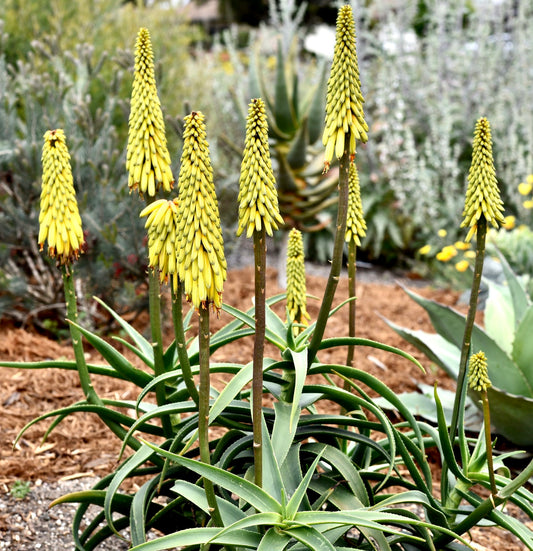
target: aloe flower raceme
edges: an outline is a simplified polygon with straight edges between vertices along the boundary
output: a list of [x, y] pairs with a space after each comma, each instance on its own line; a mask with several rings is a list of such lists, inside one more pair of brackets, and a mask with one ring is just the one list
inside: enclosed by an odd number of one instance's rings
[[355, 163], [351, 163], [349, 169], [349, 188], [348, 207], [345, 240], [348, 244], [352, 240], [357, 246], [361, 246], [360, 238], [365, 237], [367, 225], [364, 219], [361, 198], [358, 172]]
[[227, 268], [223, 247], [223, 241], [218, 206], [213, 180], [213, 173], [211, 165], [204, 121], [204, 115], [200, 112], [193, 112], [185, 118], [184, 141], [179, 178], [179, 193], [180, 215], [178, 233], [180, 237], [178, 262], [180, 278], [184, 285], [184, 289], [188, 299], [196, 309], [212, 304], [217, 311], [221, 308], [221, 296]]
[[144, 208], [140, 215], [142, 217], [148, 216], [145, 224], [148, 234], [149, 265], [154, 270], [159, 269], [160, 277], [161, 282], [165, 282], [172, 278], [173, 289], [176, 291], [178, 282], [178, 269], [177, 265], [178, 249], [178, 222], [179, 214], [177, 197], [173, 200], [162, 199], [155, 201]]
[[[306, 309], [306, 287], [305, 274], [304, 253], [302, 235], [300, 231], [296, 229], [292, 229], [289, 234], [288, 250], [287, 255], [287, 306], [289, 319], [299, 324], [307, 325], [310, 317]], [[301, 328], [296, 328], [295, 331], [300, 332]]]
[[466, 240], [468, 242], [476, 231], [478, 221], [482, 215], [496, 228], [505, 221], [502, 213], [504, 209], [497, 182], [492, 151], [492, 141], [489, 121], [485, 118], [481, 118], [477, 121], [474, 136], [472, 160], [468, 176], [468, 185], [461, 227], [470, 227]]
[[345, 5], [339, 9], [336, 27], [336, 40], [331, 71], [328, 83], [325, 125], [323, 136], [323, 143], [326, 147], [325, 162], [325, 171], [327, 171], [334, 154], [339, 160], [344, 152], [346, 135], [349, 134], [349, 154], [353, 159], [356, 149], [356, 140], [366, 143], [368, 126], [364, 118], [363, 106], [364, 100], [361, 90], [355, 40], [355, 26], [351, 6]]
[[268, 142], [268, 127], [264, 101], [260, 98], [252, 100], [249, 106], [244, 153], [241, 166], [239, 199], [239, 225], [237, 231], [239, 237], [246, 228], [247, 237], [251, 237], [254, 230], [260, 231], [263, 225], [267, 234], [272, 236], [272, 230], [278, 229], [278, 224], [284, 223], [279, 211], [278, 199]]
[[66, 143], [66, 138], [62, 128], [45, 132], [42, 154], [42, 161], [43, 171], [39, 221], [40, 227], [38, 241], [41, 251], [43, 249], [45, 241], [48, 241], [48, 252], [51, 257], [57, 257], [60, 264], [67, 264], [78, 258], [84, 239], [81, 218], [79, 214], [70, 162], [70, 157]]
[[128, 183], [130, 190], [138, 189], [140, 194], [146, 194], [151, 197], [155, 196], [157, 190], [161, 187], [168, 193], [172, 188], [174, 180], [170, 166], [170, 156], [168, 150], [163, 116], [157, 91], [154, 73], [154, 59], [149, 31], [145, 28], [140, 28], [137, 38], [135, 53], [135, 69], [131, 100], [131, 109], [129, 119], [129, 128], [126, 167], [129, 173]]
[[482, 351], [472, 354], [469, 360], [469, 366], [468, 379], [470, 388], [479, 392], [485, 391], [492, 386], [488, 373], [488, 364], [486, 354]]

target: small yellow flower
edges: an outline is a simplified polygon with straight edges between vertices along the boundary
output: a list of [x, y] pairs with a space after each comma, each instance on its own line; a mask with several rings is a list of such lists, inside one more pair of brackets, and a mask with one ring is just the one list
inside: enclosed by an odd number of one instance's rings
[[141, 28], [137, 37], [135, 55], [135, 68], [130, 110], [126, 168], [129, 173], [128, 183], [130, 190], [138, 189], [141, 195], [145, 193], [151, 197], [155, 196], [157, 190], [161, 187], [168, 193], [172, 188], [174, 180], [170, 166], [170, 156], [168, 150], [163, 116], [155, 82], [153, 53], [149, 31], [145, 28]]
[[458, 262], [455, 265], [456, 270], [460, 272], [464, 272], [468, 269], [469, 265], [469, 262], [466, 260], [462, 260]]
[[237, 231], [237, 237], [247, 228], [247, 237], [251, 237], [254, 231], [260, 231], [263, 225], [267, 234], [272, 236], [272, 230], [278, 229], [278, 224], [284, 223], [279, 211], [278, 198], [271, 162], [268, 140], [268, 127], [264, 101], [258, 97], [250, 102], [246, 130], [245, 147], [241, 166], [239, 196], [239, 225]]
[[327, 172], [334, 155], [339, 158], [344, 154], [346, 137], [349, 136], [348, 152], [353, 159], [356, 149], [356, 139], [364, 143], [368, 140], [367, 134], [368, 126], [364, 118], [363, 106], [364, 100], [361, 90], [355, 38], [355, 28], [352, 10], [349, 5], [344, 5], [339, 9], [336, 26], [336, 39], [333, 60], [327, 90], [325, 127], [323, 135], [323, 144], [326, 148], [324, 172]]
[[42, 163], [43, 171], [40, 201], [39, 230], [38, 243], [42, 252], [44, 246], [44, 242], [48, 240], [48, 253], [52, 258], [57, 256], [59, 263], [67, 264], [77, 259], [84, 241], [81, 218], [79, 214], [70, 162], [70, 157], [66, 143], [66, 138], [63, 129], [47, 131], [44, 135], [44, 143], [42, 151]]
[[493, 160], [490, 124], [486, 118], [480, 118], [476, 123], [473, 147], [472, 160], [468, 176], [468, 185], [463, 214], [464, 218], [461, 227], [471, 227], [465, 240], [468, 242], [476, 231], [478, 219], [482, 216], [495, 227], [504, 222], [502, 211], [504, 210], [503, 203], [500, 196]]
[[444, 262], [448, 261], [452, 258], [457, 255], [457, 251], [454, 246], [450, 245], [449, 246], [442, 247], [444, 248], [436, 255], [437, 260]]
[[516, 220], [515, 216], [509, 215], [504, 218], [504, 221], [501, 226], [507, 230], [510, 230], [514, 228], [516, 224]]
[[218, 206], [215, 190], [204, 121], [204, 115], [200, 112], [193, 112], [184, 119], [183, 149], [179, 179], [179, 208], [180, 214], [178, 224], [179, 245], [178, 266], [180, 279], [183, 283], [186, 296], [196, 309], [205, 308], [210, 304], [219, 312], [222, 303], [221, 298], [227, 270]]
[[469, 366], [468, 379], [470, 388], [476, 391], [485, 391], [492, 386], [488, 373], [488, 362], [485, 354], [481, 350], [475, 354], [472, 354], [469, 360]]
[[471, 245], [470, 243], [466, 243], [462, 241], [458, 241], [454, 243], [455, 248], [458, 250], [465, 250], [469, 249]]
[[360, 192], [360, 186], [358, 172], [355, 163], [350, 163], [349, 172], [349, 191], [347, 217], [347, 221], [345, 237], [346, 242], [354, 241], [357, 246], [361, 245], [360, 239], [366, 235], [366, 223], [364, 219], [363, 211]]
[[447, 230], [445, 229], [439, 229], [437, 233], [439, 237], [443, 238], [447, 236]]
[[529, 176], [528, 179], [528, 183], [522, 182], [518, 185], [518, 189], [519, 193], [523, 196], [527, 196], [532, 191], [533, 187], [533, 183], [529, 183]]
[[523, 202], [523, 207], [529, 210], [533, 208], [533, 200], [528, 200]]
[[[307, 325], [310, 317], [306, 309], [306, 288], [305, 271], [304, 254], [302, 236], [300, 231], [293, 228], [289, 234], [289, 238], [287, 256], [287, 305], [288, 315], [291, 321], [298, 324]], [[296, 334], [300, 333], [303, 328], [295, 326], [294, 330]]]
[[419, 249], [418, 253], [421, 255], [427, 255], [431, 250], [432, 249], [431, 245], [427, 244], [425, 245]]
[[178, 238], [178, 226], [179, 214], [177, 197], [173, 200], [162, 199], [155, 201], [143, 209], [139, 217], [148, 216], [145, 226], [148, 232], [149, 266], [154, 270], [159, 269], [161, 282], [167, 282], [170, 275], [172, 279], [174, 291], [177, 291], [178, 275], [178, 268], [177, 263], [179, 239]]
[[476, 256], [476, 252], [472, 250], [469, 250], [464, 253], [464, 257], [470, 259], [474, 259]]
[[529, 174], [526, 179], [527, 183], [532, 186], [533, 186], [533, 174]]

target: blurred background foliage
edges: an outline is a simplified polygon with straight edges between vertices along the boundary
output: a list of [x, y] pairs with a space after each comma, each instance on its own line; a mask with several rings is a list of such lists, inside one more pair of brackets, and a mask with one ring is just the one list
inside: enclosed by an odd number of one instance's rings
[[[140, 26], [149, 27], [154, 47], [158, 89], [168, 125], [167, 131], [175, 176], [179, 170], [181, 119], [190, 108], [205, 112], [228, 255], [235, 244], [236, 203], [246, 107], [252, 96], [262, 94], [268, 102], [273, 155], [280, 189], [287, 199], [284, 215], [288, 226], [305, 224], [314, 231], [306, 236], [308, 257], [325, 262], [335, 214], [328, 200], [336, 184], [321, 177], [322, 148], [315, 114], [330, 62], [337, 1], [264, 0], [251, 16], [248, 1], [186, 2], [96, 0], [4, 0], [0, 20], [0, 314], [38, 326], [54, 312], [62, 319], [63, 297], [57, 269], [37, 251], [42, 136], [47, 129], [63, 127], [67, 136], [88, 246], [77, 270], [84, 312], [94, 318], [90, 297], [95, 293], [122, 312], [142, 302], [146, 260], [144, 236], [137, 198], [128, 195], [124, 164], [135, 36]], [[464, 237], [459, 231], [474, 123], [482, 115], [491, 120], [496, 168], [508, 215], [515, 215], [522, 230], [504, 243], [509, 256], [523, 255], [530, 240], [518, 184], [533, 172], [533, 55], [533, 5], [523, 0], [353, 0], [360, 71], [370, 140], [356, 154], [368, 231], [358, 257], [375, 263], [407, 267], [431, 276], [440, 264], [417, 252], [436, 239], [437, 231], [445, 227], [451, 243]]]

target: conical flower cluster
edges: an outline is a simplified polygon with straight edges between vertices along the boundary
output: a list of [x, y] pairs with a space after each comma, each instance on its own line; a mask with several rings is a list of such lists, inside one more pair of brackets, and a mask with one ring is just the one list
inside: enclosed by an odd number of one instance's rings
[[325, 128], [323, 135], [323, 143], [326, 147], [325, 162], [325, 171], [327, 171], [334, 154], [338, 159], [344, 154], [346, 135], [350, 134], [348, 152], [354, 157], [356, 149], [356, 140], [366, 143], [368, 126], [364, 118], [363, 106], [364, 100], [361, 90], [355, 38], [355, 27], [352, 10], [349, 5], [344, 5], [339, 10], [336, 27], [336, 40], [333, 61], [327, 91]]
[[43, 249], [45, 241], [48, 241], [48, 254], [52, 257], [56, 257], [61, 264], [66, 264], [77, 258], [84, 241], [81, 218], [79, 214], [70, 162], [70, 157], [66, 143], [65, 133], [61, 128], [45, 132], [42, 154], [42, 163], [43, 171], [39, 221], [40, 227], [38, 241], [41, 251]]
[[364, 219], [360, 191], [360, 186], [358, 172], [355, 163], [350, 163], [349, 172], [349, 193], [348, 200], [347, 223], [345, 236], [345, 240], [348, 244], [352, 239], [358, 247], [361, 245], [360, 239], [366, 235], [366, 223]]
[[[287, 308], [289, 319], [295, 323], [307, 325], [310, 317], [306, 309], [306, 285], [305, 274], [304, 253], [302, 235], [300, 231], [293, 228], [289, 234], [289, 238], [287, 256]], [[301, 328], [295, 328], [296, 333], [300, 332]]]
[[476, 231], [478, 221], [482, 215], [495, 227], [504, 222], [504, 218], [502, 213], [504, 209], [497, 182], [492, 151], [492, 141], [489, 121], [485, 118], [480, 118], [477, 122], [474, 136], [472, 160], [468, 176], [468, 185], [461, 227], [471, 227], [465, 241], [469, 241]]
[[151, 197], [155, 196], [157, 190], [161, 187], [167, 192], [171, 190], [174, 180], [170, 166], [170, 156], [168, 150], [163, 116], [157, 91], [154, 72], [154, 59], [149, 31], [145, 28], [141, 28], [137, 36], [135, 54], [135, 67], [131, 101], [126, 167], [129, 173], [128, 183], [130, 190], [138, 189], [140, 194], [146, 194]]
[[159, 269], [160, 277], [160, 282], [167, 282], [171, 276], [174, 292], [177, 288], [178, 278], [178, 269], [177, 265], [178, 249], [179, 242], [178, 237], [178, 224], [179, 214], [177, 197], [173, 200], [161, 199], [153, 202], [149, 205], [140, 213], [140, 217], [148, 216], [145, 225], [148, 235], [149, 266], [154, 270]]
[[250, 104], [247, 121], [245, 145], [241, 167], [239, 197], [239, 225], [237, 231], [237, 236], [241, 235], [246, 227], [247, 237], [251, 237], [254, 231], [260, 231], [264, 225], [267, 234], [272, 236], [272, 230], [278, 229], [278, 224], [283, 224], [283, 219], [280, 214], [274, 175], [272, 168], [268, 140], [268, 127], [264, 101], [260, 98], [252, 99]]
[[184, 141], [178, 185], [180, 210], [178, 233], [180, 237], [178, 262], [180, 279], [183, 283], [186, 296], [196, 309], [205, 308], [211, 303], [218, 311], [221, 306], [221, 296], [226, 275], [226, 262], [224, 253], [218, 206], [215, 190], [204, 121], [204, 115], [200, 112], [193, 112], [184, 119], [185, 124], [183, 137]]
[[483, 351], [472, 354], [469, 360], [469, 366], [468, 379], [470, 388], [476, 391], [485, 391], [492, 386], [491, 382], [488, 375], [488, 364], [486, 356]]

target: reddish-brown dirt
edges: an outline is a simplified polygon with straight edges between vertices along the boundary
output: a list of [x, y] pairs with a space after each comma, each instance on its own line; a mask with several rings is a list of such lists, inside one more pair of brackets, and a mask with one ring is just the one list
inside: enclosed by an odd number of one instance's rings
[[[89, 476], [102, 476], [116, 466], [120, 442], [112, 437], [98, 417], [88, 414], [78, 414], [67, 417], [52, 433], [44, 444], [40, 442], [48, 425], [46, 421], [37, 424], [26, 431], [13, 450], [13, 442], [23, 426], [42, 413], [74, 403], [83, 398], [76, 373], [56, 369], [34, 370], [0, 368], [0, 488], [6, 489], [17, 479], [51, 481], [66, 477]], [[396, 392], [411, 391], [421, 382], [432, 385], [436, 380], [440, 387], [453, 389], [454, 384], [442, 371], [434, 369], [425, 357], [395, 334], [379, 316], [385, 317], [403, 326], [427, 330], [432, 329], [424, 311], [411, 301], [398, 286], [361, 282], [357, 290], [357, 336], [373, 339], [408, 351], [421, 361], [428, 371], [425, 375], [409, 361], [389, 353], [371, 348], [359, 348], [356, 352], [357, 366], [377, 376]], [[0, 329], [0, 361], [33, 361], [72, 357], [71, 349], [65, 344], [61, 344], [34, 333], [4, 325]], [[230, 271], [224, 290], [224, 302], [244, 310], [251, 306], [253, 294], [253, 270], [249, 268]], [[134, 386], [120, 381], [94, 377], [94, 385], [100, 396], [118, 399], [135, 399], [137, 390]], [[504, 545], [508, 551], [517, 551], [523, 548], [512, 536], [495, 531], [478, 530], [474, 540], [489, 549], [497, 549]], [[245, 362], [251, 359], [253, 341], [249, 338], [218, 351], [215, 359]], [[330, 319], [326, 336], [347, 335], [348, 310], [345, 306]], [[458, 295], [454, 292], [423, 287], [416, 292], [448, 304], [455, 304]], [[321, 297], [325, 284], [325, 278], [308, 276], [308, 294]], [[320, 358], [323, 362], [345, 363], [346, 349], [323, 352]], [[281, 291], [276, 284], [276, 273], [272, 269], [268, 272], [267, 295], [271, 296]], [[340, 279], [336, 304], [348, 296], [346, 279]], [[308, 309], [312, 319], [318, 314], [319, 300], [309, 300]], [[94, 364], [101, 361], [97, 353], [87, 348], [86, 356]], [[223, 313], [220, 319], [214, 321], [214, 330], [230, 319]], [[267, 354], [277, 354], [277, 349], [267, 348]], [[279, 304], [280, 316], [284, 311], [284, 304]], [[495, 546], [495, 538], [500, 538], [500, 545]]]

